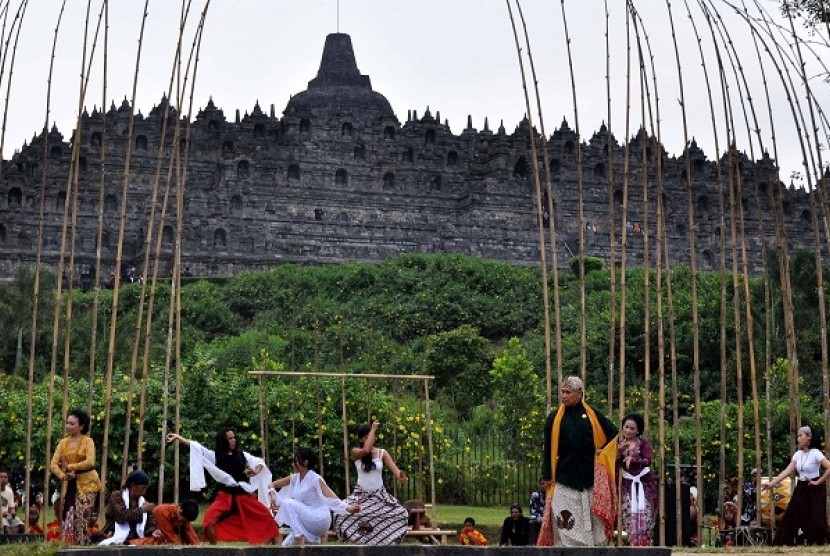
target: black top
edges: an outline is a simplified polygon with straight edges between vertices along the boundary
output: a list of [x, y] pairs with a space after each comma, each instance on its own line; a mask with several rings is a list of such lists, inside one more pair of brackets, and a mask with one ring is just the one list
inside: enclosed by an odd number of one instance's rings
[[[223, 456], [216, 455], [216, 464], [218, 468], [232, 476], [237, 483], [249, 482], [248, 478], [245, 472], [247, 465], [245, 458], [244, 453], [239, 450]], [[220, 483], [217, 489], [232, 494], [243, 494], [247, 492], [239, 486], [227, 486]]]
[[[592, 426], [582, 401], [573, 406], [565, 408], [558, 437], [554, 440], [558, 442], [558, 460], [556, 464], [556, 482], [580, 491], [594, 487], [594, 462], [596, 450], [605, 446], [594, 447]], [[545, 441], [543, 458], [542, 479], [551, 480], [551, 436], [556, 410], [549, 412], [545, 428]], [[593, 408], [607, 439], [606, 444], [614, 440], [619, 431], [616, 426], [597, 409]]]
[[528, 517], [522, 516], [516, 521], [510, 516], [505, 519], [501, 530], [500, 545], [504, 545], [523, 546], [528, 545], [529, 539], [529, 525], [530, 521]]

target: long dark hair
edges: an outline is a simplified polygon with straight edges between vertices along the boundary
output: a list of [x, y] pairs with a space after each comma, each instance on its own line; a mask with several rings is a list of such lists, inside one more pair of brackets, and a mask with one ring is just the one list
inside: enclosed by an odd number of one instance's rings
[[[358, 447], [363, 449], [365, 437], [371, 432], [371, 424], [367, 423], [358, 425], [356, 432], [358, 440]], [[360, 458], [362, 469], [366, 472], [370, 472], [376, 469], [376, 464], [374, 463], [371, 451]]]
[[221, 469], [227, 469], [225, 462], [233, 461], [235, 459], [244, 459], [244, 455], [238, 448], [238, 440], [237, 447], [231, 450], [227, 435], [228, 432], [235, 432], [233, 428], [228, 426], [222, 426], [217, 432], [215, 438], [215, 448], [214, 452], [217, 467]]

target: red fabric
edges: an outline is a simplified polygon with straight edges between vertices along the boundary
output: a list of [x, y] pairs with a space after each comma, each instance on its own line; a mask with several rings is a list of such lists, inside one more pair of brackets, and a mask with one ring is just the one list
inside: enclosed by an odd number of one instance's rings
[[47, 523], [46, 538], [47, 541], [59, 541], [61, 536], [61, 523], [59, 519], [55, 519], [54, 521]]
[[[216, 540], [228, 542], [239, 541], [246, 541], [251, 544], [261, 544], [269, 542], [279, 536], [279, 530], [275, 521], [269, 510], [252, 494], [240, 494], [232, 495], [220, 490], [215, 500], [207, 509], [203, 521], [204, 527], [219, 520], [215, 525]], [[221, 519], [223, 515], [231, 510], [235, 498], [235, 513], [226, 518]]]
[[543, 520], [537, 538], [536, 546], [545, 547], [553, 546], [554, 542], [553, 523], [551, 506], [552, 492], [550, 488], [548, 494], [546, 495], [543, 516]]
[[591, 509], [591, 513], [601, 518], [604, 524], [606, 540], [611, 541], [616, 517], [616, 509], [617, 503], [615, 490], [613, 480], [609, 475], [605, 467], [599, 464], [595, 464], [594, 486]]

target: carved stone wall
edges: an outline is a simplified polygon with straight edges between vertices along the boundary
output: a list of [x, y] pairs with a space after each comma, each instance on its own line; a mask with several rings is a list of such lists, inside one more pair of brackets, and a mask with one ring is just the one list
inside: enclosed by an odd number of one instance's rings
[[[231, 122], [212, 101], [196, 115], [185, 139], [186, 122], [181, 121], [180, 149], [173, 149], [173, 125], [178, 114], [172, 107], [165, 144], [158, 162], [167, 99], [145, 115], [136, 114], [128, 177], [125, 173], [130, 108], [126, 100], [117, 108], [83, 115], [80, 130], [77, 205], [68, 207], [75, 220], [75, 276], [88, 271], [96, 257], [99, 205], [104, 204], [101, 250], [104, 281], [114, 267], [122, 215], [124, 230], [123, 267], [143, 265], [155, 181], [158, 187], [154, 229], [158, 230], [163, 198], [169, 196], [162, 227], [162, 272], [170, 273], [176, 230], [176, 176], [186, 168], [182, 233], [183, 267], [195, 275], [225, 275], [287, 263], [328, 263], [376, 261], [404, 252], [461, 253], [530, 266], [539, 260], [538, 231], [527, 122], [521, 122], [514, 131], [467, 128], [457, 135], [428, 110], [420, 117], [411, 111], [402, 125], [388, 102], [357, 69], [349, 35], [337, 34], [328, 36], [318, 76], [288, 102], [281, 118], [257, 107]], [[577, 149], [579, 139], [564, 121], [548, 140], [546, 156], [553, 170], [558, 259], [563, 268], [579, 246], [578, 157], [582, 158], [585, 253], [609, 259], [612, 226], [618, 243], [627, 219], [632, 224], [627, 236], [628, 265], [641, 265], [647, 230], [652, 261], [656, 258], [655, 223], [657, 188], [652, 141], [642, 132], [629, 141], [631, 164], [627, 180], [624, 174], [625, 147], [612, 138], [610, 163], [607, 130], [603, 128]], [[0, 219], [0, 279], [9, 280], [18, 266], [34, 264], [43, 187], [43, 262], [56, 266], [60, 251], [72, 153], [72, 143], [52, 128], [44, 156], [44, 136], [36, 136], [4, 164]], [[772, 194], [780, 195], [790, 249], [812, 248], [811, 211], [806, 193], [784, 187], [771, 160], [754, 163], [738, 153], [734, 165], [740, 176], [743, 217], [750, 271], [760, 272], [764, 247], [773, 248]], [[720, 183], [729, 184], [728, 163], [711, 161], [693, 143], [690, 147], [696, 246], [701, 270], [719, 267], [721, 236], [731, 245], [731, 220], [720, 221]], [[670, 258], [675, 262], [689, 261], [685, 159], [660, 152]], [[643, 145], [649, 162], [647, 211], [643, 201]], [[624, 182], [628, 181], [627, 216], [622, 217]], [[125, 180], [128, 185], [125, 212], [120, 214]], [[608, 187], [608, 164], [613, 165], [613, 188]], [[724, 202], [729, 215], [729, 187], [724, 185]], [[727, 247], [726, 259], [731, 268], [732, 250]], [[67, 228], [67, 244], [74, 234]]]

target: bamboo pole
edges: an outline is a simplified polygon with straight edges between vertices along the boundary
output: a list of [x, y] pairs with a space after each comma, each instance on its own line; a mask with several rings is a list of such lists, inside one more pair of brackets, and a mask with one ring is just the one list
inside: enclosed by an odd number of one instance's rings
[[348, 438], [347, 405], [346, 400], [347, 400], [345, 387], [346, 375], [340, 377], [341, 389], [341, 418], [342, 428], [343, 450], [343, 461], [345, 481], [345, 490], [346, 496], [351, 494], [350, 468], [349, 461]]
[[[682, 67], [673, 14], [670, 0], [666, 4], [670, 23], [675, 60], [677, 69], [680, 99], [680, 109], [683, 131], [687, 219], [686, 223], [690, 257], [690, 278], [691, 300], [693, 366], [695, 433], [695, 455], [696, 487], [698, 493], [704, 493], [702, 454], [702, 430], [700, 353], [700, 327], [698, 309], [697, 280], [696, 222], [694, 208], [693, 171], [691, 160], [690, 144], [686, 106], [686, 98]], [[701, 533], [703, 524], [703, 501], [700, 496], [696, 502], [698, 507], [697, 530]], [[690, 18], [696, 37], [698, 36], [693, 18]]]
[[[605, 35], [606, 71], [605, 77], [606, 87], [606, 113], [607, 123], [606, 146], [608, 158], [607, 167], [609, 240], [609, 269], [610, 295], [609, 318], [608, 395], [608, 415], [612, 415], [615, 364], [616, 360], [617, 309], [616, 252], [616, 208], [614, 196], [614, 156], [616, 149], [616, 140], [612, 133], [611, 74], [611, 62], [610, 29], [608, 0], [604, 0], [605, 22]], [[647, 365], [644, 388], [644, 418], [645, 428], [649, 429], [649, 398], [648, 394], [649, 376], [649, 370]], [[621, 531], [621, 511], [617, 529]], [[624, 369], [620, 368], [618, 372], [623, 373]], [[617, 540], [621, 542], [621, 534]]]
[[[528, 59], [533, 80], [539, 125], [543, 166], [545, 173], [545, 188], [549, 221], [551, 268], [553, 280], [554, 328], [554, 337], [556, 356], [557, 382], [557, 390], [563, 379], [559, 280], [559, 273], [557, 242], [555, 205], [552, 187], [552, 175], [549, 157], [549, 152], [537, 76], [532, 54], [527, 26], [520, 1], [517, 0], [517, 6], [523, 28]], [[545, 309], [546, 351], [545, 365], [546, 371], [546, 410], [550, 412], [552, 405], [552, 373], [550, 355], [550, 303], [547, 284], [547, 278], [543, 269], [543, 298], [548, 298], [544, 305]], [[537, 210], [537, 219], [541, 216]], [[544, 244], [544, 237], [540, 243]], [[546, 265], [541, 266], [546, 270]]]
[[[737, 172], [738, 221], [741, 251], [741, 276], [745, 303], [748, 356], [750, 367], [750, 380], [754, 427], [755, 469], [761, 469], [760, 415], [758, 395], [755, 344], [755, 326], [752, 311], [752, 301], [749, 286], [749, 273], [747, 256], [744, 214], [746, 209], [743, 205], [743, 176]], [[722, 36], [722, 42], [729, 47], [730, 60], [739, 90], [739, 96], [744, 115], [750, 147], [750, 159], [755, 160], [751, 133], [749, 127], [750, 119], [745, 106], [750, 105], [752, 113], [752, 119], [758, 129], [757, 119], [752, 98], [743, 94], [742, 88], [749, 90], [742, 64], [739, 59], [727, 26], [720, 25], [719, 30]], [[738, 483], [743, 486], [743, 440], [745, 436], [743, 429], [743, 413], [741, 384], [739, 384], [739, 445]], [[755, 180], [756, 211], [762, 236], [764, 237], [763, 220], [760, 215], [760, 206], [758, 202], [757, 180]], [[745, 502], [743, 498], [743, 488], [738, 491], [738, 513], [743, 514], [742, 509]], [[760, 508], [760, 489], [756, 489], [756, 508]], [[764, 263], [765, 277], [766, 275], [766, 264]], [[765, 279], [765, 287], [769, 281]]]
[[[509, 0], [505, 0], [511, 24], [521, 77], [528, 124], [528, 137], [531, 153], [534, 183], [536, 216], [540, 255], [540, 267], [542, 278], [543, 308], [545, 351], [545, 362], [548, 406], [552, 404], [551, 379], [551, 358], [550, 305], [548, 287], [545, 237], [543, 213], [543, 202], [536, 139], [523, 59], [515, 22]], [[538, 87], [534, 70], [533, 75], [534, 85]]]
[[[143, 439], [147, 381], [149, 364], [148, 357], [152, 334], [153, 311], [156, 288], [156, 280], [159, 264], [160, 246], [163, 235], [164, 215], [166, 211], [171, 174], [176, 161], [179, 157], [177, 135], [180, 119], [176, 118], [172, 142], [173, 154], [168, 170], [167, 186], [164, 197], [164, 205], [159, 219], [157, 247], [155, 251], [153, 281], [149, 286], [149, 300], [147, 291], [150, 262], [151, 244], [155, 230], [155, 223], [158, 200], [158, 191], [168, 132], [173, 83], [181, 73], [181, 55], [184, 30], [189, 14], [189, 7], [183, 4], [175, 53], [166, 96], [169, 101], [165, 104], [156, 159], [156, 164], [150, 198], [150, 210], [144, 242], [144, 258], [141, 267], [140, 289], [130, 363], [129, 393], [125, 413], [125, 422], [130, 423], [132, 416], [132, 403], [134, 383], [138, 365], [139, 351], [143, 343], [142, 369], [140, 383], [140, 393], [138, 429], [138, 439], [136, 449], [136, 465], [141, 469], [143, 461]], [[124, 432], [124, 441], [122, 457], [122, 474], [126, 474], [132, 427], [128, 425]], [[144, 325], [145, 304], [147, 306], [146, 325]]]
[[[135, 117], [135, 103], [137, 94], [138, 78], [144, 33], [148, 11], [149, 0], [145, 0], [142, 17], [137, 50], [127, 135], [127, 143], [124, 167], [124, 178], [121, 193], [121, 200], [119, 226], [115, 266], [115, 275], [109, 332], [109, 336], [106, 371], [104, 408], [105, 418], [102, 450], [103, 454], [109, 454], [109, 440], [112, 398], [112, 386], [116, 337], [116, 328], [118, 316], [121, 266], [123, 251], [123, 245], [127, 216], [127, 200], [129, 187]], [[102, 458], [101, 474], [105, 483], [107, 479], [108, 458]]]
[[[42, 134], [43, 141], [40, 209], [38, 231], [38, 241], [33, 292], [33, 306], [29, 352], [29, 374], [33, 381], [36, 350], [38, 309], [40, 293], [41, 262], [43, 243], [44, 213], [45, 209], [46, 187], [48, 172], [48, 128], [51, 106], [52, 82], [57, 41], [65, 6], [65, 0], [63, 0], [54, 31], [47, 85], [47, 93], [46, 110]], [[50, 467], [52, 448], [53, 413], [56, 368], [53, 357], [50, 363], [49, 380], [47, 399], [47, 411], [45, 441], [44, 490], [48, 489], [51, 472]], [[27, 424], [27, 432], [31, 437], [31, 424]], [[31, 467], [27, 465], [27, 473]], [[45, 511], [43, 516], [45, 524]]]
[[[821, 199], [819, 205], [822, 209], [822, 217], [828, 248], [830, 248], [830, 222], [828, 222], [828, 200], [825, 189], [827, 176], [822, 156], [821, 139], [818, 133], [815, 111], [815, 102], [811, 90], [810, 80], [806, 72], [806, 64], [802, 54], [801, 43], [796, 32], [791, 11], [787, 10], [787, 19], [789, 23], [791, 35], [795, 42], [795, 51], [800, 73], [801, 86], [805, 90], [806, 102], [809, 109], [810, 121], [816, 148], [810, 152], [818, 159], [813, 164], [813, 174], [806, 170], [811, 206], [811, 217], [814, 234], [814, 252], [820, 325], [822, 388], [822, 408], [824, 419], [824, 431], [830, 430], [830, 377], [828, 367], [828, 346], [826, 304], [821, 249], [819, 238], [819, 227], [815, 204], [816, 190]], [[813, 187], [811, 177], [814, 173], [817, 187]], [[826, 13], [829, 7], [825, 3], [823, 7]]]
[[579, 270], [578, 277], [580, 297], [580, 377], [584, 383], [587, 379], [587, 313], [585, 283], [585, 239], [584, 216], [584, 186], [582, 141], [579, 120], [579, 114], [576, 90], [576, 85], [571, 48], [571, 40], [565, 8], [565, 0], [560, 0], [560, 6], [565, 37], [573, 106], [575, 133], [577, 138], [576, 145], [577, 188], [578, 208], [579, 246]]
[[104, 212], [106, 185], [106, 154], [107, 120], [106, 116], [108, 63], [109, 23], [108, 0], [103, 0], [102, 6], [104, 21], [104, 33], [102, 59], [102, 77], [101, 134], [99, 168], [99, 191], [97, 211], [98, 215], [95, 244], [96, 250], [92, 306], [91, 311], [89, 373], [89, 384], [87, 400], [87, 412], [92, 415], [95, 376], [97, 367], [98, 333], [98, 314], [100, 301], [101, 262], [104, 225]]

